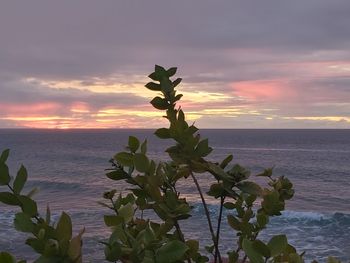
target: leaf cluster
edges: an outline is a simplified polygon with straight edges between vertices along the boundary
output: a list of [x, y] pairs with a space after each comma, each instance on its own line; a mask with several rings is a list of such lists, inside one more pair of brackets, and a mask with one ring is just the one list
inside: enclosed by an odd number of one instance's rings
[[[4, 187], [8, 189], [0, 192], [0, 202], [10, 206], [18, 207], [20, 211], [15, 214], [14, 221], [14, 226], [17, 231], [23, 232], [29, 235], [25, 243], [31, 247], [40, 256], [33, 262], [38, 263], [59, 263], [82, 263], [82, 257], [81, 251], [83, 230], [75, 237], [72, 236], [72, 224], [70, 216], [63, 211], [57, 223], [51, 222], [51, 212], [47, 206], [45, 218], [41, 217], [38, 211], [37, 203], [32, 198], [37, 189], [33, 189], [26, 194], [23, 191], [28, 177], [26, 168], [22, 165], [19, 169], [15, 178], [11, 178], [6, 162], [9, 155], [9, 150], [4, 150], [0, 157], [0, 189]], [[4, 263], [27, 262], [24, 260], [16, 261], [15, 257], [3, 251], [0, 255], [0, 262]]]

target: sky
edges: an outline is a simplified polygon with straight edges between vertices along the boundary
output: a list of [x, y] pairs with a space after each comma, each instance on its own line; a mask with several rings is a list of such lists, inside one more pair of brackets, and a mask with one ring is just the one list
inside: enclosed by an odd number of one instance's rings
[[143, 87], [149, 80], [146, 76], [153, 71], [155, 63], [167, 67], [178, 67], [177, 77], [184, 78], [178, 89], [184, 96], [179, 105], [187, 115], [187, 120], [200, 128], [350, 128], [350, 0], [295, 0], [291, 1], [271, 0], [179, 0], [175, 1], [159, 0], [62, 0], [58, 1], [42, 0], [0, 0], [0, 128], [155, 128], [167, 125], [162, 113], [152, 108], [149, 102], [157, 94]]

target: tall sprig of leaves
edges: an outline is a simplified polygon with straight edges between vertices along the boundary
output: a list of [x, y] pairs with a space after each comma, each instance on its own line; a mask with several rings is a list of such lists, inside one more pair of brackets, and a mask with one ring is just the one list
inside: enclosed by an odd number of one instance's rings
[[[165, 117], [169, 122], [169, 127], [157, 129], [154, 134], [161, 139], [170, 139], [174, 141], [174, 145], [165, 150], [169, 154], [171, 161], [157, 163], [146, 156], [146, 140], [141, 146], [137, 137], [129, 136], [128, 151], [117, 153], [113, 160], [113, 171], [106, 175], [112, 180], [124, 180], [131, 186], [130, 193], [125, 197], [119, 196], [115, 198], [115, 191], [105, 193], [105, 198], [110, 199], [110, 205], [104, 204], [114, 211], [115, 215], [105, 216], [105, 223], [114, 229], [109, 241], [105, 242], [106, 246], [106, 257], [112, 261], [119, 260], [125, 262], [176, 262], [184, 261], [204, 262], [210, 259], [199, 253], [199, 240], [186, 240], [177, 221], [190, 218], [191, 207], [176, 188], [178, 180], [182, 178], [191, 178], [196, 187], [204, 208], [213, 245], [206, 247], [207, 251], [212, 254], [214, 262], [223, 262], [219, 247], [221, 226], [223, 219], [223, 210], [233, 211], [227, 216], [227, 222], [235, 232], [238, 237], [237, 247], [227, 252], [230, 262], [246, 261], [248, 257], [251, 262], [282, 262], [288, 260], [301, 263], [303, 254], [298, 254], [293, 246], [289, 244], [285, 235], [274, 236], [267, 244], [257, 238], [259, 234], [266, 226], [270, 217], [280, 215], [285, 206], [285, 201], [293, 197], [294, 192], [292, 183], [284, 176], [272, 178], [272, 169], [267, 169], [257, 176], [264, 177], [268, 182], [268, 187], [263, 188], [253, 181], [248, 180], [250, 176], [250, 172], [240, 165], [229, 165], [233, 158], [231, 154], [224, 159], [218, 162], [207, 161], [207, 157], [212, 151], [207, 139], [202, 139], [196, 126], [187, 122], [183, 110], [176, 105], [182, 96], [174, 89], [181, 83], [181, 78], [171, 80], [178, 70], [174, 67], [166, 69], [156, 64], [154, 72], [149, 75], [152, 81], [146, 84], [147, 88], [160, 94], [150, 102], [156, 109], [165, 111]], [[210, 173], [215, 181], [211, 186], [207, 195], [218, 199], [219, 203], [218, 219], [215, 226], [204, 195], [197, 178], [204, 173]], [[163, 223], [157, 223], [143, 217], [145, 210], [153, 210]], [[169, 254], [168, 246], [177, 257], [166, 256], [166, 261], [162, 261], [164, 251]]]
[[[73, 238], [72, 234], [72, 224], [71, 219], [67, 213], [63, 212], [56, 224], [51, 222], [51, 213], [49, 207], [47, 207], [45, 218], [41, 217], [38, 211], [37, 203], [32, 198], [37, 191], [35, 188], [26, 194], [22, 193], [28, 177], [26, 168], [22, 165], [19, 169], [14, 179], [10, 176], [9, 169], [6, 163], [9, 155], [9, 149], [3, 151], [0, 157], [0, 202], [12, 206], [17, 206], [21, 211], [15, 214], [14, 222], [15, 230], [22, 232], [27, 233], [31, 236], [26, 240], [26, 244], [30, 246], [40, 256], [33, 262], [38, 263], [82, 263], [82, 257], [81, 253], [82, 243], [81, 238], [83, 231]], [[17, 263], [15, 257], [5, 252], [0, 252], [0, 263]], [[23, 263], [27, 261], [22, 260], [17, 262]], [[5, 191], [1, 188], [8, 188]]]

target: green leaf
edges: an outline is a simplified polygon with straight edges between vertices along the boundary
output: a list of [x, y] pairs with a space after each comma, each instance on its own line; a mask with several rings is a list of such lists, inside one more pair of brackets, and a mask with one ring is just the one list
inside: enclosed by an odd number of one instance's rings
[[156, 257], [157, 263], [167, 263], [176, 262], [182, 260], [186, 252], [189, 248], [186, 244], [177, 240], [174, 240], [167, 243], [158, 249], [156, 253]]
[[146, 140], [142, 143], [141, 148], [141, 152], [142, 154], [146, 154], [147, 152], [147, 140]]
[[262, 173], [256, 175], [256, 176], [267, 177], [271, 177], [273, 172], [273, 168], [269, 168], [265, 169]]
[[[34, 249], [37, 253], [42, 254], [44, 251], [45, 246], [45, 242], [44, 240], [40, 240], [36, 238], [28, 238], [25, 243]], [[34, 263], [41, 262], [49, 262], [47, 261], [39, 261], [39, 259], [34, 262]]]
[[188, 240], [187, 239], [186, 244], [189, 248], [189, 253], [191, 257], [192, 255], [192, 257], [198, 252], [199, 248], [199, 241], [197, 240]]
[[233, 155], [229, 155], [221, 162], [220, 167], [223, 169], [232, 161], [233, 157]]
[[122, 254], [122, 252], [120, 244], [116, 242], [115, 242], [111, 245], [107, 244], [109, 245], [106, 246], [104, 251], [106, 260], [111, 262], [115, 262], [119, 260]]
[[62, 212], [61, 216], [57, 224], [56, 229], [57, 238], [61, 241], [64, 240], [70, 240], [72, 237], [72, 224], [71, 219], [68, 214], [67, 214], [64, 212]]
[[341, 263], [341, 261], [335, 258], [330, 256], [329, 258], [328, 256], [327, 263]]
[[159, 128], [161, 129], [157, 129], [155, 132], [155, 135], [160, 138], [162, 139], [166, 139], [171, 138], [171, 136], [169, 130], [170, 129], [164, 128]]
[[177, 78], [173, 83], [173, 87], [176, 87], [177, 86], [181, 83], [182, 79], [183, 78]]
[[248, 257], [250, 261], [250, 262], [259, 263], [264, 263], [264, 259], [263, 259], [262, 255], [261, 255], [254, 249], [252, 241], [249, 240], [244, 238], [243, 240], [242, 247], [244, 251]]
[[36, 216], [38, 214], [37, 205], [35, 201], [30, 198], [22, 195], [18, 197], [20, 201], [22, 204], [22, 211], [26, 214], [32, 217]]
[[243, 181], [236, 185], [242, 191], [246, 193], [255, 195], [260, 196], [262, 195], [263, 191], [261, 187], [257, 184], [253, 182], [249, 181]]
[[10, 254], [6, 252], [1, 252], [0, 255], [0, 262], [3, 263], [16, 263], [16, 261], [14, 257]]
[[207, 156], [212, 150], [212, 148], [208, 146], [208, 139], [203, 139], [205, 140], [200, 141], [197, 146], [195, 150], [195, 154], [198, 156], [203, 157]]
[[26, 168], [22, 165], [21, 166], [14, 181], [13, 185], [13, 189], [16, 194], [20, 194], [27, 180], [27, 172]]
[[160, 81], [161, 88], [164, 94], [165, 93], [169, 93], [173, 91], [173, 84], [171, 80], [167, 77], [163, 77]]
[[14, 221], [14, 225], [16, 230], [23, 232], [33, 233], [35, 227], [35, 224], [32, 222], [31, 217], [24, 213], [17, 213], [15, 216]]
[[170, 104], [167, 101], [167, 100], [157, 96], [158, 97], [153, 98], [150, 103], [152, 104], [154, 108], [161, 110], [165, 110], [169, 108]]
[[122, 216], [112, 215], [105, 215], [104, 218], [105, 225], [110, 227], [112, 226], [116, 226], [122, 223], [124, 220]]
[[[302, 256], [301, 256], [296, 253], [292, 253], [288, 255], [288, 259], [289, 257], [288, 262], [291, 263], [304, 263], [304, 260], [302, 258]], [[335, 261], [337, 262], [333, 262], [336, 263], [342, 263], [339, 261]], [[329, 261], [328, 263], [330, 263]]]
[[4, 163], [1, 162], [0, 165], [0, 185], [7, 185], [11, 180], [9, 173], [9, 171], [8, 166]]
[[17, 197], [13, 194], [9, 192], [0, 192], [0, 202], [4, 203], [4, 204], [17, 206], [21, 205], [21, 204]]
[[177, 68], [176, 67], [172, 67], [168, 69], [167, 72], [168, 77], [171, 77], [175, 75], [177, 70]]
[[0, 159], [0, 163], [5, 163], [7, 161], [9, 154], [10, 150], [9, 149], [5, 149], [1, 154]]
[[146, 84], [145, 87], [153, 91], [161, 91], [161, 87], [160, 84], [154, 83], [155, 82], [150, 82]]
[[227, 217], [228, 223], [234, 230], [239, 231], [241, 230], [241, 223], [237, 218], [232, 215], [228, 215]]
[[273, 237], [272, 237], [268, 243], [268, 246], [271, 252], [271, 256], [274, 257], [284, 252], [288, 245], [287, 238], [285, 235], [278, 235]]
[[131, 151], [135, 153], [138, 149], [140, 145], [140, 144], [139, 140], [135, 137], [133, 136], [129, 136], [128, 143], [128, 145]]
[[124, 170], [120, 169], [113, 171], [106, 174], [107, 177], [113, 180], [117, 180], [115, 181], [126, 179], [130, 177]]
[[280, 197], [278, 191], [270, 191], [263, 195], [263, 201], [261, 204], [262, 207], [267, 215], [273, 216], [274, 215], [281, 215], [281, 211], [284, 210], [284, 202], [280, 202], [279, 197]]
[[159, 65], [155, 65], [155, 73], [159, 74], [160, 75], [165, 75], [166, 71], [165, 68]]
[[259, 226], [260, 227], [262, 228], [266, 226], [266, 225], [269, 221], [269, 217], [266, 215], [262, 213], [258, 213], [257, 216], [257, 222]]
[[271, 254], [269, 247], [264, 243], [258, 239], [253, 241], [252, 246], [256, 252], [257, 251], [260, 254], [266, 258], [269, 258]]
[[148, 170], [149, 166], [149, 161], [146, 155], [145, 155], [141, 153], [136, 153], [134, 156], [134, 165], [137, 171], [142, 172], [146, 172]]
[[120, 164], [124, 166], [129, 166], [127, 167], [133, 166], [133, 155], [131, 153], [125, 152], [118, 152], [114, 157], [115, 160]]
[[134, 213], [134, 209], [132, 204], [130, 203], [129, 203], [124, 206], [123, 206], [118, 210], [119, 216], [121, 216], [124, 220], [125, 223], [127, 223], [131, 221], [133, 217]]
[[184, 122], [185, 121], [185, 117], [184, 112], [180, 109], [178, 112], [178, 119], [180, 122]]
[[224, 189], [222, 184], [220, 183], [215, 183], [211, 185], [209, 191], [206, 193], [210, 196], [214, 196], [212, 197], [218, 198], [224, 196], [225, 196], [225, 189]]
[[234, 207], [236, 207], [234, 203], [230, 202], [225, 202], [223, 205], [225, 208], [231, 210], [236, 208]]
[[[179, 94], [175, 96], [175, 101], [179, 101], [183, 96], [183, 94]], [[174, 85], [174, 84], [173, 83], [173, 85]]]
[[214, 163], [208, 163], [209, 172], [211, 173], [217, 178], [224, 181], [228, 179], [228, 176], [226, 172], [218, 165]]
[[82, 236], [85, 231], [85, 229], [82, 229], [77, 236], [73, 237], [69, 245], [68, 251], [68, 255], [73, 262], [78, 263], [82, 263]]

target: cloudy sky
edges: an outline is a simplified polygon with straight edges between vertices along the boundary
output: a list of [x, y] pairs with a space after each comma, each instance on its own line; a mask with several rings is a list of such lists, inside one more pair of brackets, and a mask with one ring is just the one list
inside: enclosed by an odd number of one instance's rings
[[65, 0], [55, 1], [41, 0], [0, 0], [0, 128], [30, 127], [41, 128], [153, 128], [162, 125], [162, 112], [154, 111], [148, 101], [156, 94], [142, 87], [148, 81], [147, 76], [153, 69], [155, 63], [165, 67], [178, 66], [178, 77], [183, 77], [183, 84], [178, 87], [184, 98], [180, 105], [187, 112], [189, 120], [193, 121], [201, 128], [350, 128], [350, 0], [295, 0], [291, 1], [271, 0], [226, 0], [179, 0], [175, 1], [157, 0]]

